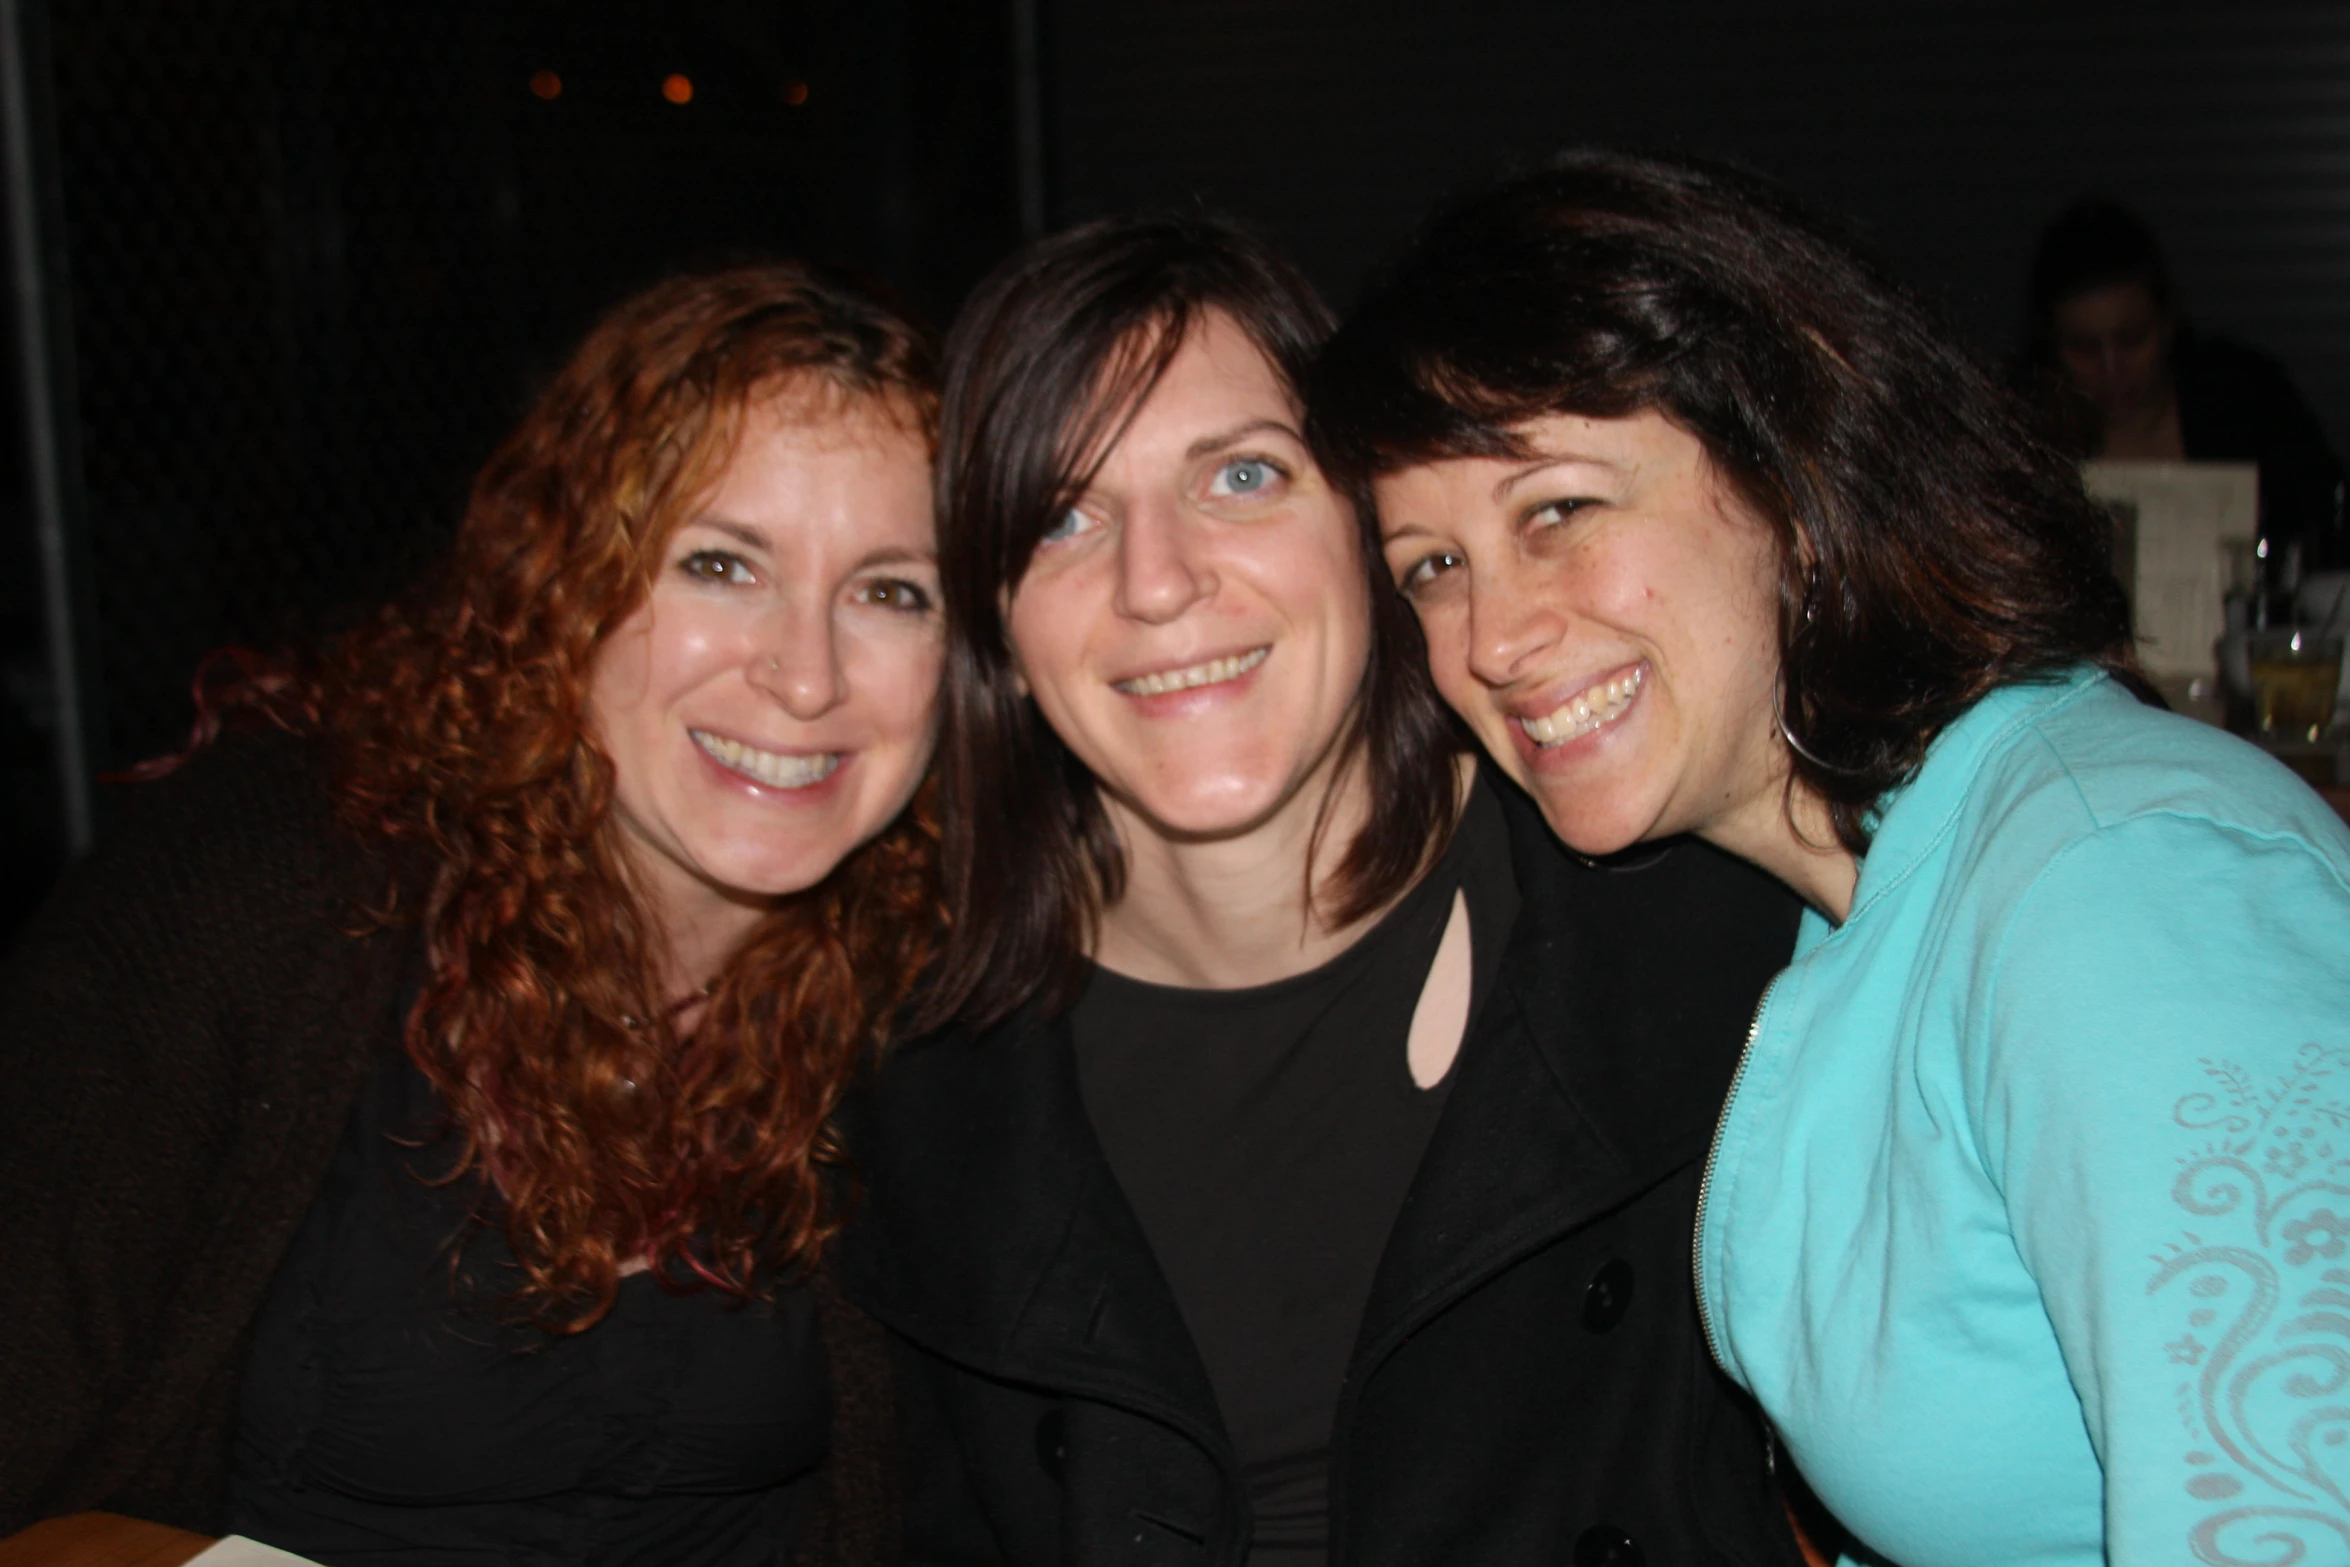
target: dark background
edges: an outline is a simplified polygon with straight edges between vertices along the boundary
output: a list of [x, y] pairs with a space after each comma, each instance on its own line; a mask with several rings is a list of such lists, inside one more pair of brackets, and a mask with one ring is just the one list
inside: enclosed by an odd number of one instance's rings
[[2081, 194], [2100, 193], [2137, 208], [2165, 238], [2186, 308], [2201, 324], [2279, 355], [2341, 449], [2350, 437], [2350, 4], [2144, 0], [1642, 0], [1638, 5], [1505, 0], [1136, 0], [1052, 9], [1050, 92], [1056, 207], [1070, 216], [1196, 191], [1284, 237], [1341, 301], [1428, 205], [1465, 183], [1582, 138], [1743, 160], [1850, 218], [1989, 352], [2005, 353], [2019, 336], [2024, 271], [2040, 226]]
[[[1849, 215], [1990, 354], [2016, 341], [2023, 269], [2037, 228], [2073, 197], [2096, 191], [2137, 206], [2166, 237], [2189, 314], [2279, 356], [2343, 448], [2350, 403], [2350, 4], [1884, 0], [1872, 4], [1482, 0], [682, 0], [666, 5], [589, 0], [0, 0], [26, 91], [10, 194], [29, 198], [34, 314], [11, 317], [0, 557], [0, 934], [39, 897], [72, 846], [60, 742], [94, 774], [173, 747], [188, 723], [187, 679], [205, 649], [308, 635], [394, 587], [446, 534], [470, 471], [598, 308], [669, 269], [744, 253], [802, 253], [865, 271], [935, 325], [1022, 233], [1110, 210], [1201, 200], [1261, 225], [1292, 247], [1342, 304], [1433, 200], [1570, 141], [1595, 139], [1736, 157]], [[77, 702], [61, 706], [43, 592], [31, 439], [51, 414]], [[28, 345], [47, 350], [32, 407], [21, 370]], [[688, 104], [661, 95], [672, 72], [693, 82]]]

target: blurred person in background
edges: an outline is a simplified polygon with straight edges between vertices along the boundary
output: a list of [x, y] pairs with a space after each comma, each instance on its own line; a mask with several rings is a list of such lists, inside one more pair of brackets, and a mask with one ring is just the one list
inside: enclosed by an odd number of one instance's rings
[[2279, 571], [2290, 549], [2309, 570], [2350, 568], [2350, 541], [2343, 532], [2343, 471], [2319, 424], [2276, 360], [2241, 345], [2197, 332], [2181, 312], [2163, 255], [2151, 230], [2129, 211], [2104, 200], [2083, 200], [2061, 214], [2040, 236], [2031, 271], [2032, 334], [2021, 363], [2023, 381], [2077, 457], [2123, 460], [2258, 463], [2262, 536]]
[[1790, 951], [1796, 907], [1770, 879], [1702, 844], [1681, 844], [1615, 871], [1564, 854], [1522, 796], [1473, 768], [1426, 679], [1409, 610], [1382, 582], [1356, 508], [1307, 451], [1297, 387], [1329, 321], [1309, 283], [1256, 239], [1215, 220], [1104, 221], [1042, 242], [1007, 262], [975, 295], [949, 338], [941, 445], [942, 559], [952, 635], [940, 780], [953, 929], [928, 1004], [943, 1027], [899, 1047], [843, 1120], [869, 1199], [843, 1249], [844, 1277], [904, 1348], [909, 1559], [927, 1564], [1795, 1563], [1760, 1423], [1706, 1357], [1688, 1287], [1690, 1224], [1704, 1146], [1760, 984]]
[[2014, 401], [1895, 280], [1774, 189], [1706, 165], [1574, 152], [1436, 220], [1333, 340], [1311, 390], [1315, 444], [1332, 472], [1374, 484], [1389, 576], [1419, 613], [1436, 685], [1568, 846], [1596, 857], [1694, 835], [1772, 872], [1807, 903], [1796, 957], [1761, 999], [1707, 1165], [1695, 1261], [1709, 1339], [1867, 1559], [1918, 1567], [2111, 1567], [2339, 1559], [2350, 1544], [2350, 1498], [2337, 1439], [2350, 1432], [2350, 1272], [2350, 833], [2306, 785], [2247, 743], [2143, 701], [2106, 516]]
[[479, 475], [447, 568], [313, 659], [240, 666], [202, 689], [198, 744], [125, 789], [118, 832], [70, 876], [0, 971], [0, 1535], [42, 1516], [98, 1507], [210, 1532], [231, 1529], [324, 1562], [750, 1563], [878, 1560], [888, 1531], [887, 1361], [821, 1272], [840, 1206], [832, 1108], [929, 951], [936, 905], [933, 829], [905, 808], [929, 762], [942, 638], [928, 473], [936, 400], [927, 343], [868, 297], [780, 263], [671, 280], [613, 310]]

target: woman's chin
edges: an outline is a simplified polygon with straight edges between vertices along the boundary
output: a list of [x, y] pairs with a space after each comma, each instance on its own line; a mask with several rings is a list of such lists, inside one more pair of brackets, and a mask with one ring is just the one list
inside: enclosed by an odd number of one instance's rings
[[1115, 801], [1131, 819], [1132, 826], [1170, 843], [1211, 843], [1248, 837], [1295, 803], [1301, 791], [1290, 777], [1268, 778], [1220, 776], [1191, 782], [1189, 787], [1162, 786], [1147, 790], [1105, 791], [1105, 798]]
[[1586, 806], [1579, 808], [1538, 796], [1538, 803], [1552, 832], [1567, 848], [1580, 855], [1594, 859], [1607, 857], [1633, 847], [1652, 836], [1633, 820], [1610, 813], [1595, 813]]

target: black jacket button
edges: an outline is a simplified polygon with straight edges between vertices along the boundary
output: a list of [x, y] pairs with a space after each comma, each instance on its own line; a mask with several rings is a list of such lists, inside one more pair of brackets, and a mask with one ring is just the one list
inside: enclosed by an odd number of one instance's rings
[[[1574, 1567], [1644, 1567], [1645, 1555], [1637, 1542], [1621, 1530], [1602, 1524], [1585, 1529], [1576, 1540], [1573, 1557]], [[1619, 1261], [1610, 1266], [1626, 1266]]]
[[1037, 1459], [1046, 1473], [1057, 1482], [1061, 1477], [1066, 1454], [1066, 1423], [1064, 1411], [1057, 1407], [1044, 1414], [1038, 1421], [1035, 1432], [1035, 1444]]
[[1582, 1314], [1584, 1326], [1592, 1333], [1607, 1333], [1621, 1320], [1633, 1295], [1635, 1281], [1633, 1269], [1627, 1261], [1617, 1258], [1606, 1263], [1595, 1272], [1587, 1286]]

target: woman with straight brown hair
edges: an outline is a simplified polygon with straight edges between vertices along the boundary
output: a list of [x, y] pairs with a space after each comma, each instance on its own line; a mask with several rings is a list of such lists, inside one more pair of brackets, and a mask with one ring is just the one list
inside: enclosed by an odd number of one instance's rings
[[0, 1528], [89, 1507], [259, 1538], [323, 1562], [755, 1563], [879, 1559], [888, 1549], [887, 1372], [821, 1272], [840, 1209], [832, 1108], [929, 952], [935, 922], [934, 835], [925, 813], [901, 814], [927, 767], [942, 639], [928, 482], [936, 399], [925, 341], [871, 299], [791, 264], [678, 278], [620, 305], [597, 327], [480, 474], [446, 569], [311, 661], [255, 665], [205, 687], [199, 745], [123, 793], [119, 831], [60, 890], [0, 975]]
[[937, 1032], [899, 1047], [846, 1123], [870, 1199], [843, 1256], [850, 1285], [899, 1337], [910, 1461], [907, 1548], [922, 1563], [1792, 1563], [1795, 1547], [1768, 1477], [1762, 1430], [1705, 1358], [1686, 1284], [1689, 1223], [1702, 1147], [1755, 993], [1789, 946], [1794, 907], [1767, 879], [1701, 846], [1675, 848], [1619, 874], [1563, 855], [1522, 799], [1479, 776], [1425, 682], [1409, 609], [1376, 579], [1353, 506], [1307, 451], [1297, 388], [1329, 322], [1310, 285], [1255, 238], [1217, 221], [1187, 217], [1098, 222], [1030, 247], [981, 287], [950, 339], [942, 430], [942, 569], [951, 617], [942, 827], [954, 924], [927, 1005]]

